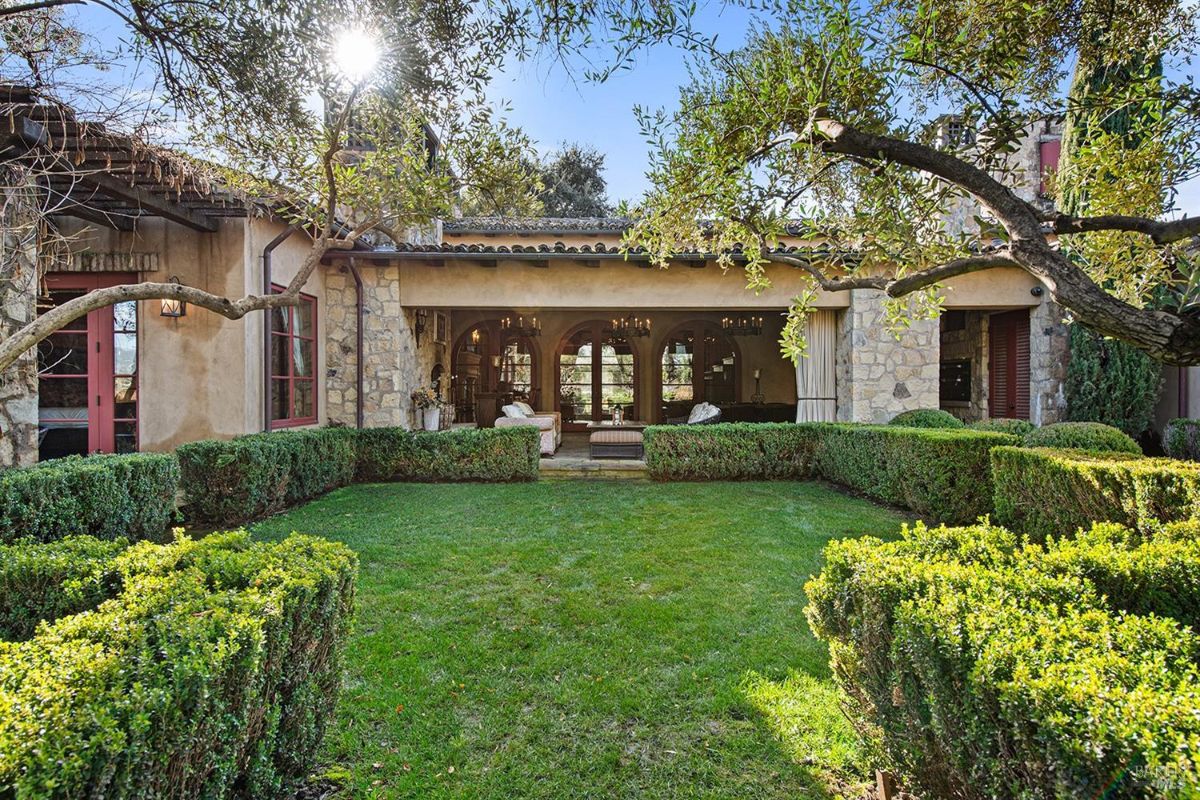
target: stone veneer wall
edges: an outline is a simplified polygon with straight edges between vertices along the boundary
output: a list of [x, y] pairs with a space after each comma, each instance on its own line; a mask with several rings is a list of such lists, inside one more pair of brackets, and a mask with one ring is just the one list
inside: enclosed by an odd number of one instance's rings
[[943, 410], [948, 411], [964, 421], [971, 422], [986, 418], [988, 410], [988, 328], [989, 316], [988, 312], [966, 311], [965, 316], [965, 326], [963, 330], [940, 331], [940, 362], [969, 360], [971, 364], [971, 398], [967, 406], [956, 406], [942, 405]]
[[1046, 295], [1044, 300], [1031, 310], [1030, 325], [1030, 405], [1031, 421], [1036, 425], [1045, 425], [1063, 421], [1066, 409], [1065, 384], [1069, 355], [1069, 335], [1062, 308]]
[[[4, 228], [0, 256], [0, 339], [7, 337], [34, 319], [38, 280], [34, 228], [22, 224], [17, 215], [22, 214], [23, 204], [16, 198], [9, 198], [12, 202], [5, 203], [5, 218], [0, 222]], [[0, 468], [35, 464], [38, 458], [38, 384], [36, 354], [31, 350], [0, 376]]]
[[839, 315], [837, 354], [838, 421], [885, 423], [901, 411], [923, 408], [937, 408], [939, 403], [939, 324], [937, 320], [918, 320], [897, 339], [884, 326], [882, 301], [883, 293], [875, 290], [855, 290], [850, 293], [850, 306]]
[[[399, 267], [365, 265], [360, 267], [364, 288], [364, 427], [396, 426], [414, 427], [416, 420], [410, 397], [414, 388], [428, 385], [433, 365], [441, 362], [449, 372], [447, 346], [434, 341], [435, 315], [431, 310], [419, 348], [414, 335], [416, 309], [401, 308]], [[354, 426], [356, 419], [356, 354], [355, 283], [349, 271], [332, 268], [326, 276], [326, 370], [325, 383], [327, 414], [330, 422]]]

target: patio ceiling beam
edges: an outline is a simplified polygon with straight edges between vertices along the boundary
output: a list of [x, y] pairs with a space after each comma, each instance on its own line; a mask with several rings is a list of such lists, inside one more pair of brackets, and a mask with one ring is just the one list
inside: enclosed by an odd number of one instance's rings
[[76, 203], [75, 202], [53, 212], [58, 215], [76, 218], [88, 222], [124, 232], [132, 232], [135, 228], [135, 219], [128, 214], [110, 213], [104, 209], [98, 208]]
[[119, 179], [103, 174], [85, 174], [80, 176], [81, 182], [89, 184], [109, 195], [126, 201], [146, 213], [161, 217], [201, 232], [215, 233], [218, 229], [216, 222], [211, 218], [136, 185], [131, 185]]

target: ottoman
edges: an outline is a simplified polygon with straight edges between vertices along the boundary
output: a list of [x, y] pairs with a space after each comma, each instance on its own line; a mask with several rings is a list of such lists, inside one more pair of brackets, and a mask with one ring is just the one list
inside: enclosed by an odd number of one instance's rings
[[610, 457], [615, 458], [633, 458], [640, 459], [644, 457], [643, 442], [643, 433], [639, 430], [616, 429], [618, 430], [600, 430], [592, 432], [589, 438], [590, 454], [592, 458]]

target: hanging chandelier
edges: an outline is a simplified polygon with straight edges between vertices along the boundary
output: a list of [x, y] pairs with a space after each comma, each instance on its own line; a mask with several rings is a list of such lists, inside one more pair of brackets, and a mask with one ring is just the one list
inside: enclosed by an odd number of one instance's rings
[[522, 315], [518, 317], [515, 323], [511, 317], [507, 317], [501, 320], [501, 329], [506, 334], [517, 337], [536, 337], [540, 335], [541, 329], [541, 325], [536, 316], [527, 322]]
[[722, 329], [727, 335], [736, 336], [756, 336], [762, 334], [763, 326], [763, 318], [751, 316], [750, 317], [722, 318]]
[[614, 336], [625, 338], [649, 336], [651, 331], [651, 322], [649, 318], [627, 316], [624, 318], [611, 320], [612, 332]]

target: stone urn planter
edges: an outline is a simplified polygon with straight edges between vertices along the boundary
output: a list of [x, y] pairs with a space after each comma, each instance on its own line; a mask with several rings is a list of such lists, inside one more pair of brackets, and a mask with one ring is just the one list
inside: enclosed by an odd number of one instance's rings
[[425, 431], [436, 431], [440, 430], [441, 411], [440, 407], [435, 406], [423, 410], [423, 427]]

